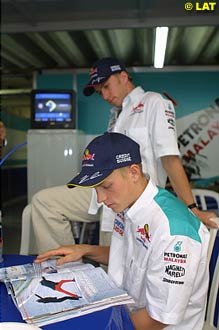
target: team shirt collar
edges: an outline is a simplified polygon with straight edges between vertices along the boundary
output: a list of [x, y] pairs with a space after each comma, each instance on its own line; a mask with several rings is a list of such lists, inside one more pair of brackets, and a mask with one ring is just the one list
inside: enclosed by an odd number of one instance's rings
[[145, 91], [139, 86], [135, 88], [124, 98], [123, 102], [122, 107], [125, 107], [130, 101], [133, 106], [134, 107], [138, 105], [140, 98], [141, 100], [141, 96], [142, 94], [142, 98], [145, 93]]
[[[134, 107], [136, 107], [139, 103], [139, 98], [140, 100], [142, 94], [142, 98], [145, 93], [145, 91], [139, 86], [135, 88], [124, 98], [122, 105], [122, 110], [130, 101], [133, 106]], [[110, 109], [111, 114], [118, 116], [118, 114], [121, 110], [121, 108], [115, 107], [115, 106]]]
[[151, 206], [149, 206], [154, 198], [154, 197], [158, 192], [158, 188], [150, 179], [147, 186], [145, 189], [138, 199], [125, 213], [133, 222], [137, 219], [136, 215], [142, 207], [146, 208]]

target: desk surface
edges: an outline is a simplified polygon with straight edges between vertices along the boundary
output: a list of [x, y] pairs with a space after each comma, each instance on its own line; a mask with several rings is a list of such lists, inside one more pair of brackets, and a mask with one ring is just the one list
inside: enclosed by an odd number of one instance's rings
[[[124, 306], [115, 306], [107, 309], [82, 316], [73, 318], [68, 320], [40, 327], [43, 329], [48, 330], [59, 330], [63, 329], [68, 330], [68, 329], [83, 330], [91, 329], [106, 330], [133, 330], [134, 328], [129, 317], [127, 312]], [[8, 294], [5, 285], [2, 283], [0, 283], [0, 304], [1, 308], [0, 313], [0, 322], [24, 322], [21, 317], [21, 315], [15, 306], [11, 298]], [[0, 264], [0, 267], [6, 267], [14, 265], [25, 264], [33, 261], [34, 257], [29, 256], [13, 255], [5, 255], [4, 258], [4, 262]]]

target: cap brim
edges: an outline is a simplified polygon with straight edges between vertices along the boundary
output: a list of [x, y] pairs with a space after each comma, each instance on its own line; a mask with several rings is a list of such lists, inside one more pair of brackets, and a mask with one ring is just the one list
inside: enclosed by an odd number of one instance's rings
[[88, 171], [87, 168], [85, 171], [84, 169], [68, 183], [67, 184], [68, 188], [81, 187], [85, 187], [83, 188], [89, 187], [91, 188], [96, 186], [102, 183], [113, 171], [113, 169], [107, 169], [99, 171], [97, 170]]
[[94, 85], [86, 85], [83, 90], [83, 94], [86, 96], [90, 96], [91, 95], [95, 92]]
[[99, 78], [99, 80], [98, 81], [93, 79], [89, 81], [89, 83], [83, 88], [83, 92], [85, 96], [89, 96], [93, 94], [95, 92], [95, 88], [94, 87], [106, 81], [113, 73], [110, 74], [110, 75]]

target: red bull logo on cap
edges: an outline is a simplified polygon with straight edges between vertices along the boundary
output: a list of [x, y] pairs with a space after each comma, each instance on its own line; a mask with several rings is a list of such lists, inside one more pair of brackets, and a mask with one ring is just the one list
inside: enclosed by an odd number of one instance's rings
[[90, 160], [94, 160], [94, 158], [95, 154], [91, 154], [88, 149], [86, 149], [82, 158], [82, 161]]

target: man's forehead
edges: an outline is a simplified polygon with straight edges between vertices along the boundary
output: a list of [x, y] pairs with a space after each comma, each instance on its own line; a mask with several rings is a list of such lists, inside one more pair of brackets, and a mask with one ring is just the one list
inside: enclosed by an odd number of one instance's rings
[[94, 85], [94, 88], [96, 92], [101, 92], [101, 90], [106, 84], [110, 79], [112, 77], [111, 75], [108, 79], [103, 82], [99, 84]]

